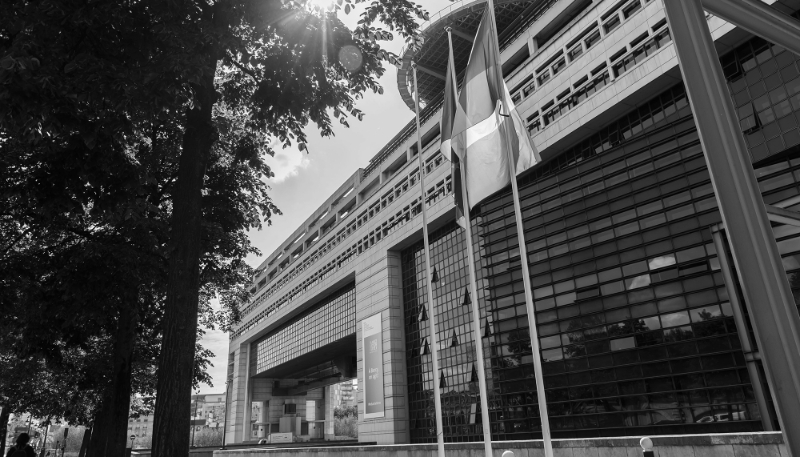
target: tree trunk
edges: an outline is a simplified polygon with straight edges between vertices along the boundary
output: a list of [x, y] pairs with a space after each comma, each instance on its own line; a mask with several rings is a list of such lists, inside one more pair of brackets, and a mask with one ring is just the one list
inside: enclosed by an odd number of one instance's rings
[[110, 428], [109, 423], [111, 397], [107, 388], [101, 399], [98, 409], [95, 414], [93, 422], [93, 432], [90, 438], [90, 444], [87, 453], [87, 457], [101, 457], [105, 449], [106, 441]]
[[87, 427], [84, 432], [80, 450], [78, 456], [79, 457], [86, 457], [88, 450], [93, 428], [91, 427]]
[[127, 440], [127, 428], [130, 406], [132, 367], [132, 359], [134, 351], [138, 316], [136, 310], [136, 297], [129, 302], [132, 306], [123, 305], [120, 310], [114, 343], [112, 382], [106, 389], [100, 411], [95, 422], [95, 432], [92, 437], [91, 446], [88, 453], [89, 457], [115, 456], [124, 454]]
[[173, 196], [173, 212], [171, 222], [171, 246], [165, 312], [162, 320], [163, 336], [158, 364], [152, 457], [186, 456], [189, 451], [190, 407], [197, 327], [199, 288], [199, 268], [201, 249], [202, 193], [205, 169], [211, 148], [216, 139], [215, 129], [212, 123], [212, 109], [217, 97], [214, 87], [214, 77], [217, 59], [210, 54], [207, 73], [202, 76], [202, 85], [194, 85], [195, 95], [195, 106], [187, 111], [184, 135], [177, 179]]
[[5, 448], [6, 442], [7, 430], [10, 414], [10, 409], [6, 406], [2, 406], [2, 410], [0, 412], [0, 456], [5, 455]]

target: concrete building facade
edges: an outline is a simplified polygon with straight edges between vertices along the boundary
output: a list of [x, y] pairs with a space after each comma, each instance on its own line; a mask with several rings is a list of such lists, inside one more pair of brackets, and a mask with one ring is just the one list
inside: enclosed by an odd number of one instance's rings
[[[555, 438], [741, 432], [775, 429], [775, 416], [746, 310], [726, 253], [716, 250], [724, 231], [664, 13], [664, 0], [539, 0], [496, 2], [504, 74], [514, 102], [543, 161], [518, 178], [551, 427]], [[333, 384], [358, 378], [359, 440], [383, 444], [435, 442], [432, 389], [435, 381], [442, 385], [445, 437], [448, 442], [481, 440], [475, 345], [483, 345], [493, 440], [537, 439], [541, 434], [510, 189], [502, 191], [480, 204], [471, 222], [476, 245], [466, 247], [462, 229], [454, 223], [450, 168], [439, 152], [439, 120], [447, 52], [445, 27], [452, 27], [457, 72], [464, 69], [485, 2], [465, 0], [432, 17], [424, 26], [425, 45], [404, 53], [397, 86], [411, 108], [410, 61], [418, 63], [420, 96], [426, 104], [421, 116], [422, 152], [417, 150], [414, 122], [404, 127], [364, 168], [356, 171], [300, 228], [260, 265], [253, 280], [252, 297], [230, 339], [227, 442], [253, 441], [277, 433], [310, 439], [332, 438]], [[709, 14], [708, 19], [765, 202], [794, 211], [800, 202], [800, 59]], [[431, 261], [439, 279], [433, 290], [439, 334], [429, 334], [420, 208], [426, 204], [431, 232]], [[800, 229], [775, 223], [774, 231], [792, 287], [800, 288]], [[479, 297], [467, 297], [466, 249], [473, 249], [478, 260]], [[472, 339], [469, 300], [478, 300], [483, 339]], [[798, 1], [766, 2], [797, 18]], [[417, 153], [423, 154], [426, 193], [419, 194]], [[439, 347], [441, 373], [432, 373], [430, 346]]]

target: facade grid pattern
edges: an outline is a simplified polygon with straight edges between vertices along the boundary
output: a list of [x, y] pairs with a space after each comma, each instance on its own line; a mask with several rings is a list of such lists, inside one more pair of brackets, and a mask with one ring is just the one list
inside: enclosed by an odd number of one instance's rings
[[[557, 437], [581, 437], [644, 434], [733, 432], [762, 430], [759, 415], [709, 228], [721, 221], [684, 89], [677, 85], [521, 179], [520, 193], [544, 367], [546, 393], [553, 434]], [[473, 248], [480, 252], [479, 291], [487, 360], [493, 438], [500, 440], [541, 437], [511, 195], [507, 191], [482, 205], [473, 225], [479, 235]], [[450, 441], [480, 439], [473, 370], [474, 352], [469, 331], [461, 333], [462, 322], [469, 323], [469, 311], [462, 299], [466, 278], [461, 230], [449, 225], [436, 233], [432, 245], [433, 266], [446, 269], [448, 255], [457, 266], [435, 290], [440, 327], [442, 372], [434, 377], [444, 382], [445, 437]], [[412, 442], [435, 442], [430, 364], [425, 345], [431, 343], [421, 306], [425, 301], [421, 242], [402, 253]], [[750, 149], [755, 161], [771, 155], [770, 166], [759, 166], [757, 173], [767, 204], [800, 195], [798, 150], [787, 140], [769, 154]], [[791, 104], [792, 75], [797, 71], [797, 58], [782, 50], [753, 39], [731, 54], [744, 61], [755, 54], [760, 74], [780, 74], [786, 95], [769, 99], [772, 107]], [[779, 246], [794, 288], [800, 288], [800, 240], [795, 229], [780, 228]], [[446, 345], [452, 331], [459, 340], [456, 346]], [[787, 116], [796, 122], [798, 109], [793, 108]], [[735, 93], [736, 79], [730, 79], [731, 89]]]
[[333, 342], [356, 333], [356, 322], [355, 318], [356, 304], [355, 288], [352, 284], [336, 292], [315, 307], [299, 316], [294, 318], [277, 330], [251, 344], [256, 351], [255, 358], [256, 362], [255, 373], [260, 373]]
[[[260, 324], [267, 318], [313, 287], [326, 279], [360, 255], [371, 248], [383, 238], [399, 228], [421, 213], [420, 200], [418, 196], [408, 204], [388, 217], [377, 227], [352, 244], [349, 248], [321, 267], [302, 282], [245, 322], [230, 334], [231, 341]], [[375, 201], [370, 207], [349, 223], [315, 252], [308, 256], [289, 273], [259, 295], [242, 311], [242, 315], [246, 316], [254, 311], [279, 290], [321, 259], [332, 249], [343, 242], [393, 201], [414, 187], [419, 175], [418, 167], [409, 171], [408, 175], [382, 195], [380, 200]], [[437, 182], [429, 185], [426, 191], [426, 204], [430, 207], [451, 192], [450, 176], [447, 175]], [[425, 174], [430, 174], [445, 162], [443, 156], [437, 152], [427, 159], [424, 170]]]
[[435, 378], [442, 387], [445, 435], [448, 441], [473, 441], [481, 439], [482, 433], [478, 408], [478, 387], [474, 364], [475, 358], [474, 338], [471, 329], [471, 308], [467, 299], [468, 277], [464, 235], [456, 228], [456, 223], [451, 223], [430, 234], [431, 261], [436, 271], [437, 280], [433, 288], [438, 333], [435, 338], [431, 338], [428, 317], [428, 301], [424, 282], [427, 275], [421, 242], [405, 250], [402, 255], [403, 276], [404, 316], [407, 346], [406, 360], [409, 380], [409, 404], [412, 410], [411, 419], [412, 442], [423, 442], [426, 436], [436, 436], [433, 421], [433, 377], [430, 345], [438, 343], [440, 372]]

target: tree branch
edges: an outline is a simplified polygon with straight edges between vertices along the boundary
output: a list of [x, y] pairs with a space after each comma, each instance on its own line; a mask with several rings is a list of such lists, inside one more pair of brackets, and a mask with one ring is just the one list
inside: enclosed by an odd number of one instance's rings
[[233, 59], [231, 59], [231, 63], [238, 68], [246, 74], [251, 77], [254, 82], [258, 83], [259, 81], [256, 74], [251, 70], [245, 67]]

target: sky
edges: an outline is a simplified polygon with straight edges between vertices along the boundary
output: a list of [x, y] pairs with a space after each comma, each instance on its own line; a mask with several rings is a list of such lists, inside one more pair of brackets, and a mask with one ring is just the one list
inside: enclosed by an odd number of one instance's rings
[[[414, 113], [402, 100], [398, 91], [395, 68], [385, 62], [386, 71], [379, 81], [385, 90], [383, 95], [368, 92], [355, 105], [366, 114], [361, 122], [351, 118], [349, 128], [339, 125], [334, 127], [335, 136], [323, 139], [313, 125], [305, 129], [308, 136], [308, 152], [302, 152], [293, 147], [276, 151], [275, 156], [266, 159], [275, 174], [269, 181], [271, 199], [284, 214], [272, 217], [272, 224], [259, 231], [250, 231], [249, 236], [252, 244], [261, 251], [261, 256], [250, 256], [247, 260], [254, 269], [286, 240], [321, 204], [359, 168], [366, 167], [370, 159], [414, 117]], [[229, 340], [227, 334], [218, 330], [207, 330], [201, 343], [215, 354], [209, 371], [214, 386], [200, 385], [199, 394], [220, 393], [225, 392], [225, 375]], [[416, 0], [420, 5], [433, 15], [452, 3], [448, 0]], [[404, 42], [395, 34], [395, 41], [380, 43], [384, 49], [399, 54]], [[360, 10], [346, 15], [340, 11], [340, 18], [350, 27], [355, 26]]]

